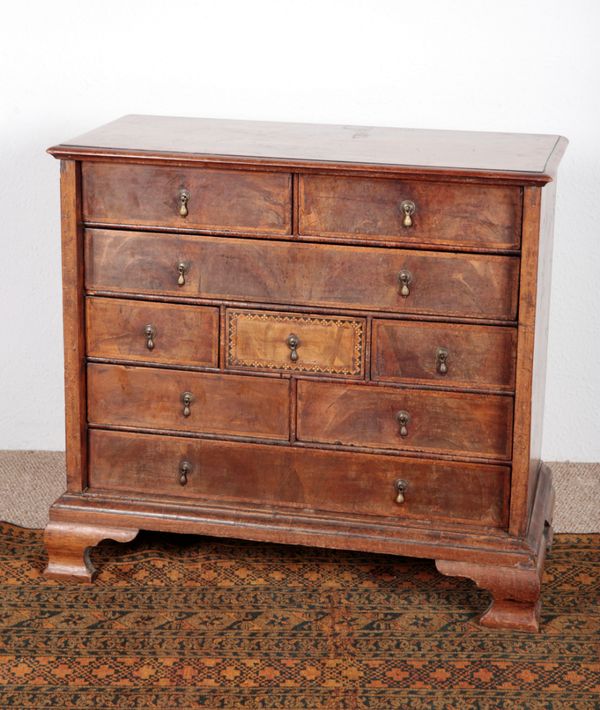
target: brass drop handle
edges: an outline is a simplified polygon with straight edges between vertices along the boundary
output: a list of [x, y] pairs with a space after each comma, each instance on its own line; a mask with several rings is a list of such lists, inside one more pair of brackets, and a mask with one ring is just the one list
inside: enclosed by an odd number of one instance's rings
[[436, 354], [436, 369], [439, 374], [444, 375], [448, 372], [448, 359], [449, 353], [448, 349], [443, 347], [438, 347]]
[[402, 410], [396, 413], [396, 418], [400, 426], [400, 436], [405, 437], [408, 435], [408, 431], [407, 427], [410, 421], [410, 414], [406, 411]]
[[409, 287], [412, 282], [412, 276], [411, 272], [406, 269], [402, 269], [399, 273], [398, 278], [399, 279], [400, 291], [401, 296], [405, 298], [410, 295], [410, 289]]
[[397, 504], [401, 504], [405, 502], [405, 493], [408, 487], [407, 481], [402, 479], [397, 479], [394, 484], [394, 486], [396, 493], [396, 497], [395, 501]]
[[192, 466], [190, 462], [186, 460], [180, 461], [179, 470], [179, 483], [183, 486], [187, 484], [188, 480], [188, 476], [192, 470]]
[[153, 350], [155, 346], [156, 330], [155, 326], [151, 324], [147, 324], [144, 329], [144, 334], [146, 338], [146, 346], [149, 351]]
[[185, 392], [181, 395], [181, 399], [183, 404], [183, 413], [182, 411], [184, 417], [189, 417], [191, 413], [191, 404], [193, 400], [193, 396], [191, 392]]
[[178, 280], [177, 282], [179, 286], [185, 285], [185, 276], [187, 269], [187, 265], [183, 262], [179, 262], [177, 266], [178, 276]]
[[299, 357], [297, 350], [300, 344], [300, 340], [297, 335], [292, 333], [287, 337], [286, 342], [290, 350], [290, 360], [293, 362], [297, 362]]
[[179, 210], [179, 215], [182, 217], [188, 217], [188, 204], [190, 197], [190, 192], [185, 189], [181, 189], [178, 194]]
[[412, 216], [415, 212], [416, 206], [414, 202], [410, 200], [404, 200], [400, 205], [403, 215], [403, 219], [402, 223], [405, 228], [410, 228], [413, 224]]

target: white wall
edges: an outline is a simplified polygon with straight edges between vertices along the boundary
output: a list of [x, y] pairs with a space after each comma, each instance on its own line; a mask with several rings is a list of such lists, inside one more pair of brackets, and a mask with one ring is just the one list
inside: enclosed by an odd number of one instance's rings
[[171, 0], [58, 0], [1, 4], [0, 27], [0, 448], [63, 449], [58, 163], [44, 153], [46, 147], [127, 113], [142, 113], [460, 129], [561, 133], [572, 141], [561, 167], [558, 194], [544, 451], [545, 459], [600, 460], [600, 340], [597, 296], [600, 265], [600, 3], [590, 0], [511, 0], [483, 1], [411, 0], [255, 0]]

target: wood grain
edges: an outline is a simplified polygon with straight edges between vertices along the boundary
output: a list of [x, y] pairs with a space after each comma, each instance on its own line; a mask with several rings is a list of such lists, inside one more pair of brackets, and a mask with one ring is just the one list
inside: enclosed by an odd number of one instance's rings
[[[436, 246], [440, 245], [507, 250], [519, 248], [522, 198], [519, 188], [500, 186], [462, 185], [440, 182], [410, 182], [398, 180], [343, 177], [323, 175], [305, 175], [300, 178], [299, 197], [299, 234], [314, 237], [360, 237], [374, 240], [395, 242], [407, 246], [414, 244]], [[405, 200], [413, 201], [416, 207], [410, 228], [403, 226], [403, 213], [401, 203]]]
[[[233, 232], [281, 235], [291, 233], [291, 175], [283, 173], [264, 173], [218, 170], [125, 165], [113, 165], [109, 163], [84, 163], [82, 172], [83, 188], [83, 216], [85, 221], [142, 226], [159, 226], [193, 229], [215, 232]], [[189, 192], [188, 215], [183, 218], [179, 213], [179, 192], [183, 188]]]
[[[504, 467], [393, 459], [389, 457], [226, 442], [187, 439], [95, 430], [90, 433], [90, 485], [92, 490], [103, 490], [217, 501], [230, 505], [237, 503], [253, 503], [265, 508], [293, 508], [309, 511], [321, 510], [363, 516], [385, 516], [398, 520], [418, 518], [466, 521], [483, 526], [499, 527], [505, 524], [506, 509], [503, 500], [509, 470]], [[396, 503], [395, 480], [405, 478], [408, 485], [403, 505]], [[190, 461], [192, 468], [185, 486], [180, 484], [179, 468], [182, 460]]]
[[542, 189], [536, 188], [526, 188], [524, 200], [523, 258], [520, 280], [520, 301], [516, 366], [517, 370], [515, 406], [515, 422], [513, 464], [514, 490], [511, 500], [511, 531], [517, 535], [524, 535], [527, 530], [540, 465], [546, 370], [546, 361], [552, 259], [555, 182]]
[[48, 562], [43, 574], [48, 578], [66, 581], [89, 583], [93, 581], [98, 572], [92, 563], [89, 554], [89, 549], [103, 540], [108, 539], [120, 542], [128, 542], [134, 539], [139, 532], [137, 528], [118, 527], [55, 521], [50, 521], [45, 529], [44, 540], [48, 557]]
[[[540, 582], [546, 545], [550, 542], [554, 492], [548, 471], [540, 462], [554, 180], [567, 140], [556, 137], [129, 116], [49, 151], [62, 159], [62, 193], [68, 491], [52, 506], [47, 534], [51, 577], [90, 579], [87, 549], [107, 535], [125, 540], [143, 528], [430, 557], [445, 574], [466, 575], [491, 592], [495, 601], [480, 623], [496, 628], [537, 630]], [[288, 329], [300, 337], [297, 366], [289, 367]], [[413, 225], [404, 226], [398, 202], [414, 200]], [[150, 355], [141, 329], [155, 320], [155, 348]], [[439, 347], [448, 349], [448, 373], [441, 373], [436, 358]], [[179, 191], [189, 190], [188, 214], [180, 214]], [[398, 477], [406, 481], [405, 501], [396, 500]], [[396, 416], [400, 410], [409, 412], [405, 432]], [[348, 345], [348, 324], [362, 340]], [[189, 411], [184, 412], [183, 392], [193, 393]], [[181, 465], [184, 455], [192, 467], [182, 480]], [[408, 292], [398, 277], [410, 272]], [[86, 341], [92, 361], [85, 369]]]
[[[247, 436], [286, 441], [289, 436], [289, 414], [288, 381], [272, 378], [253, 378], [242, 376], [165, 370], [93, 363], [88, 366], [88, 423], [98, 426], [128, 426], [189, 432]], [[189, 416], [184, 416], [182, 398], [183, 392], [191, 392], [193, 397]]]
[[[199, 499], [192, 501], [181, 498], [164, 498], [97, 490], [93, 495], [65, 493], [50, 509], [50, 521], [71, 522], [104, 525], [117, 525], [126, 518], [140, 523], [140, 528], [201, 535], [212, 535], [230, 538], [243, 537], [247, 539], [389, 554], [399, 554], [433, 559], [466, 560], [475, 563], [534, 569], [539, 552], [538, 545], [531, 545], [531, 539], [514, 538], [504, 530], [491, 528], [480, 529], [464, 523], [448, 521], [433, 526], [430, 521], [417, 518], [404, 520], [381, 517], [356, 516], [298, 509], [289, 509], [276, 515], [271, 508], [239, 503], [233, 507]], [[551, 501], [537, 499], [549, 491], [538, 486], [534, 508], [545, 507]], [[545, 545], [545, 536], [535, 538]]]
[[[86, 298], [86, 332], [88, 357], [177, 365], [218, 367], [219, 314], [218, 308], [142, 302], [125, 299], [99, 298]], [[150, 324], [155, 332], [152, 340], [153, 348], [149, 350], [145, 329]]]
[[553, 177], [558, 160], [566, 148], [567, 140], [557, 135], [546, 135], [429, 130], [343, 125], [287, 123], [177, 117], [128, 115], [48, 150], [57, 157], [84, 157], [88, 160], [158, 162], [209, 164], [217, 162], [229, 165], [269, 165], [286, 169], [303, 167], [347, 169], [374, 168], [381, 172], [409, 172], [422, 177], [431, 174], [534, 184], [544, 184]]
[[[483, 389], [513, 390], [515, 383], [515, 361], [517, 332], [515, 328], [453, 324], [415, 323], [395, 320], [373, 319], [371, 379], [418, 385]], [[440, 372], [437, 354], [440, 347], [448, 350], [446, 374]]]
[[490, 565], [485, 563], [458, 559], [450, 560], [436, 559], [436, 566], [442, 574], [453, 576], [463, 576], [472, 579], [478, 586], [492, 593], [492, 602], [480, 619], [480, 625], [496, 629], [510, 629], [519, 631], [536, 632], [540, 631], [540, 600], [544, 561], [547, 551], [551, 546], [553, 534], [551, 524], [554, 499], [550, 470], [543, 464], [540, 468], [537, 490], [534, 494], [531, 522], [536, 531], [531, 540], [534, 546], [535, 554], [532, 564], [525, 566]]
[[[511, 397], [495, 395], [481, 395], [379, 387], [341, 383], [300, 380], [298, 386], [297, 436], [300, 441], [390, 448], [407, 451], [415, 450], [466, 455], [508, 460], [511, 454], [512, 411], [513, 402]], [[401, 436], [397, 414], [405, 410], [410, 416], [406, 436]]]
[[[423, 252], [409, 250], [292, 243], [254, 239], [176, 236], [161, 234], [89, 229], [86, 233], [86, 289], [92, 290], [238, 300], [248, 302], [330, 306], [338, 308], [362, 308], [410, 314], [426, 314], [511, 320], [516, 317], [519, 259], [514, 257]], [[399, 272], [408, 269], [412, 277], [409, 297], [400, 296]], [[187, 265], [185, 285], [177, 286], [177, 264], [182, 261]]]
[[[236, 369], [273, 370], [319, 374], [344, 375], [350, 377], [361, 377], [364, 372], [365, 320], [361, 319], [278, 312], [228, 309], [226, 318], [227, 340], [227, 367]], [[299, 339], [299, 345], [295, 350], [298, 360], [291, 360], [292, 351], [287, 342], [288, 337], [293, 334]]]
[[86, 486], [87, 466], [86, 386], [85, 363], [85, 329], [84, 287], [83, 232], [81, 228], [80, 164], [72, 161], [61, 161], [60, 185], [61, 203], [62, 289], [63, 307], [64, 357], [66, 458], [67, 487], [70, 492], [82, 491]]

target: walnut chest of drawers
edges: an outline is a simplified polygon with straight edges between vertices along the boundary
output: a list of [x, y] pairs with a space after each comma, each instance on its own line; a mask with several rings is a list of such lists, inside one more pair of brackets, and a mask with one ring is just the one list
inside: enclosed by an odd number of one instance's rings
[[49, 576], [91, 581], [93, 573], [87, 550], [104, 538], [128, 542], [141, 529], [187, 532], [434, 558], [441, 573], [469, 577], [494, 596], [481, 624], [534, 631], [538, 627], [541, 572], [551, 533], [553, 490], [549, 471], [540, 461], [548, 297], [556, 168], [567, 142], [559, 136], [495, 134], [129, 116], [49, 150], [61, 163], [68, 491], [52, 506], [46, 534]]

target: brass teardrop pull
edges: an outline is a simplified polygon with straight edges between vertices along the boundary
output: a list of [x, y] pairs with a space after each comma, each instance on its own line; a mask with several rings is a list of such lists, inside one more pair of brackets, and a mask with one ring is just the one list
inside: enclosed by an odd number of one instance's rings
[[186, 460], [180, 461], [179, 472], [179, 483], [183, 486], [187, 484], [188, 480], [188, 476], [192, 470], [192, 466], [190, 462]]
[[184, 262], [180, 262], [177, 266], [178, 276], [178, 280], [177, 282], [179, 286], [181, 286], [185, 285], [186, 264]]
[[287, 337], [286, 342], [290, 350], [290, 360], [293, 362], [297, 362], [299, 357], [297, 350], [300, 344], [300, 340], [297, 335], [292, 333]]
[[397, 479], [395, 482], [394, 487], [397, 495], [395, 501], [397, 504], [401, 504], [405, 502], [405, 493], [408, 487], [408, 482], [402, 479]]
[[179, 204], [179, 215], [182, 217], [188, 217], [188, 204], [190, 197], [190, 192], [185, 189], [181, 189], [178, 196]]
[[442, 347], [438, 347], [436, 354], [436, 368], [439, 374], [443, 375], [447, 374], [448, 370], [448, 359], [449, 353], [448, 349]]
[[405, 437], [408, 435], [408, 431], [407, 427], [410, 421], [410, 414], [406, 411], [402, 410], [396, 413], [396, 418], [400, 426], [400, 436]]
[[402, 269], [399, 273], [398, 278], [399, 279], [400, 291], [401, 296], [405, 298], [410, 295], [410, 289], [409, 287], [412, 282], [412, 276], [411, 272], [406, 269]]
[[183, 413], [182, 411], [184, 417], [189, 417], [191, 413], [191, 404], [193, 400], [193, 396], [191, 392], [184, 392], [181, 397], [183, 405]]
[[146, 346], [149, 351], [153, 350], [155, 346], [156, 328], [151, 324], [147, 324], [144, 329], [144, 334], [146, 338]]
[[403, 219], [402, 223], [405, 228], [410, 228], [413, 224], [412, 216], [416, 210], [416, 206], [414, 202], [410, 200], [404, 200], [400, 206], [403, 213]]

